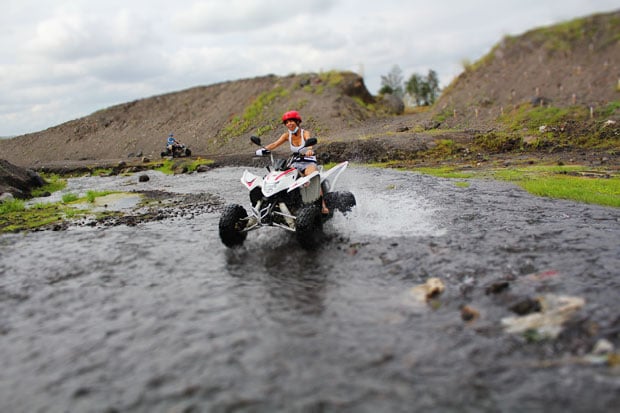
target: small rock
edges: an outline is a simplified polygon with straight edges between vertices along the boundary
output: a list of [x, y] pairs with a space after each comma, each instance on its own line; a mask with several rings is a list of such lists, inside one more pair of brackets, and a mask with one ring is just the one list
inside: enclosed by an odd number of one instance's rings
[[541, 337], [555, 339], [561, 331], [563, 323], [572, 317], [574, 313], [583, 308], [585, 304], [585, 300], [580, 297], [566, 296], [560, 296], [549, 294], [537, 298], [541, 306], [541, 311], [522, 316], [501, 318], [501, 323], [507, 333], [525, 333], [531, 330], [536, 331]]
[[535, 312], [541, 312], [541, 305], [539, 300], [530, 298], [529, 297], [516, 303], [512, 305], [509, 309], [513, 312], [519, 315], [524, 315], [529, 314]]
[[14, 200], [14, 197], [12, 193], [6, 192], [1, 194], [0, 195], [0, 203], [8, 201]]
[[502, 292], [509, 288], [510, 284], [508, 281], [502, 281], [491, 284], [487, 287], [485, 291], [487, 295], [492, 294], [497, 294]]
[[425, 121], [427, 122], [423, 122], [422, 127], [426, 130], [438, 129], [441, 125], [441, 123], [436, 121]]
[[614, 351], [614, 344], [609, 341], [605, 339], [599, 339], [595, 345], [592, 351], [592, 354], [597, 355], [603, 355], [611, 353]]
[[462, 320], [468, 322], [472, 322], [479, 318], [480, 313], [472, 307], [467, 305], [466, 305], [461, 308], [461, 316]]
[[148, 175], [144, 174], [143, 174], [141, 175], [140, 175], [138, 180], [140, 181], [138, 182], [146, 182], [150, 180], [150, 177]]
[[411, 294], [418, 299], [422, 301], [431, 299], [442, 293], [445, 289], [445, 284], [438, 278], [434, 277], [428, 279], [425, 284], [419, 285], [411, 289]]
[[150, 160], [148, 157], [142, 157], [142, 161], [143, 163], [147, 163], [151, 161]]

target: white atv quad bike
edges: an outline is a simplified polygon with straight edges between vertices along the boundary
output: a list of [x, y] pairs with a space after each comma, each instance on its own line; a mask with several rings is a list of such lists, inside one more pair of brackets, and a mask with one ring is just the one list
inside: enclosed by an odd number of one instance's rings
[[[335, 209], [344, 213], [349, 212], [356, 203], [354, 195], [349, 192], [334, 192], [333, 189], [339, 176], [348, 165], [347, 161], [338, 164], [325, 173], [320, 165], [317, 171], [307, 176], [302, 176], [297, 169], [291, 166], [293, 162], [304, 160], [304, 156], [298, 152], [293, 154], [287, 159], [275, 159], [270, 151], [263, 148], [263, 154], [270, 155], [271, 165], [267, 167], [268, 172], [263, 178], [245, 170], [240, 181], [250, 192], [251, 209], [248, 213], [243, 206], [236, 204], [226, 205], [219, 220], [219, 234], [222, 241], [228, 248], [243, 245], [248, 232], [264, 226], [275, 226], [295, 233], [298, 241], [303, 248], [312, 249], [317, 248], [323, 235], [323, 222], [332, 217]], [[326, 215], [321, 214], [323, 198], [330, 212]], [[317, 145], [316, 138], [309, 138], [305, 146]], [[252, 142], [261, 146], [260, 138], [251, 136]]]

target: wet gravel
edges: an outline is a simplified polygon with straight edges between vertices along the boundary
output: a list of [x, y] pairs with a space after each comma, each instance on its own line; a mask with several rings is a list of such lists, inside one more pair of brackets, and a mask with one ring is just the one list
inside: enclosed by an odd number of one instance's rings
[[[242, 248], [227, 250], [218, 239], [217, 226], [221, 205], [233, 202], [248, 206], [240, 182], [241, 168], [219, 168], [203, 174], [169, 177], [150, 172], [150, 181], [137, 184], [135, 176], [75, 180], [68, 191], [120, 188], [161, 194], [160, 218], [72, 225], [63, 230], [3, 235], [0, 240], [0, 410], [13, 412], [292, 411], [400, 412], [421, 411], [577, 411], [615, 411], [620, 400], [620, 312], [617, 302], [620, 280], [620, 210], [534, 197], [507, 183], [468, 179], [468, 187], [457, 186], [455, 181], [402, 172], [350, 167], [338, 185], [355, 193], [359, 206], [347, 217], [338, 214], [327, 225], [325, 246], [311, 253], [299, 248], [293, 236], [271, 227], [251, 234]], [[586, 303], [566, 319], [556, 337], [545, 337], [535, 330], [518, 333], [507, 332], [503, 319], [542, 313], [540, 297], [577, 297]], [[446, 289], [421, 300], [415, 290], [436, 277]], [[604, 342], [608, 349], [595, 354]]]

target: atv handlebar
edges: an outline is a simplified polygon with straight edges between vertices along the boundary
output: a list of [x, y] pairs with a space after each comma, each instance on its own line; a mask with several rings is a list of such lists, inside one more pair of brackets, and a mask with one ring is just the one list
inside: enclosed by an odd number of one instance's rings
[[[304, 145], [301, 149], [311, 146], [312, 146], [316, 145], [318, 141], [316, 138], [312, 137], [306, 141]], [[260, 137], [254, 135], [250, 137], [251, 142], [257, 145], [258, 146], [262, 146]], [[268, 149], [263, 148], [263, 150], [267, 153], [269, 153]], [[298, 152], [295, 153], [299, 153], [299, 150]]]
[[[288, 159], [283, 163], [287, 168], [291, 166], [294, 162], [315, 162], [316, 164], [316, 159], [306, 158], [305, 155], [300, 152], [302, 148], [303, 149], [310, 146], [316, 145], [318, 141], [316, 138], [309, 138], [305, 143], [303, 147], [299, 150], [290, 155]], [[267, 155], [271, 155], [271, 162], [273, 168], [276, 164], [274, 161], [273, 155], [271, 151], [263, 147], [262, 146], [260, 137], [254, 136], [250, 137], [251, 142], [262, 147], [256, 151], [256, 155], [261, 157]]]

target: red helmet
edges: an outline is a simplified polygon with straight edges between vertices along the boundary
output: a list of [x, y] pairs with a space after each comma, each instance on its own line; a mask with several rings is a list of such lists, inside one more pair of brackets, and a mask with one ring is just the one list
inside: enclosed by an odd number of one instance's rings
[[285, 113], [282, 117], [282, 122], [285, 123], [289, 120], [292, 119], [296, 121], [297, 123], [301, 123], [302, 120], [300, 115], [298, 111], [289, 111]]

